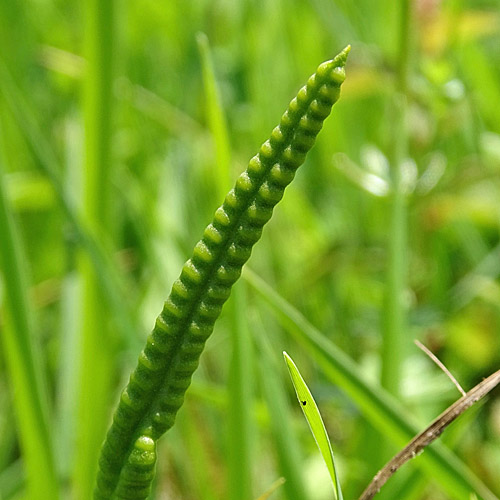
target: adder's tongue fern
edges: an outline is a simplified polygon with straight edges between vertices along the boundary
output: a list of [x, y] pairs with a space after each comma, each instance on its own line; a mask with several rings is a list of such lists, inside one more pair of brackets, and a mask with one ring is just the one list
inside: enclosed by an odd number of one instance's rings
[[194, 372], [198, 365], [200, 355], [234, 283], [239, 278], [243, 264], [249, 259], [253, 245], [260, 239], [264, 224], [271, 218], [274, 206], [281, 200], [285, 188], [292, 180], [298, 167], [303, 163], [333, 105], [339, 97], [340, 87], [345, 78], [344, 66], [350, 50], [349, 46], [332, 60], [322, 63], [290, 103], [280, 122], [240, 176], [196, 245], [192, 257], [184, 264], [180, 277], [174, 282], [172, 290], [139, 358], [137, 366], [123, 392], [101, 452], [95, 495], [95, 499], [125, 498], [138, 500], [147, 498], [154, 469], [156, 440], [172, 426]]

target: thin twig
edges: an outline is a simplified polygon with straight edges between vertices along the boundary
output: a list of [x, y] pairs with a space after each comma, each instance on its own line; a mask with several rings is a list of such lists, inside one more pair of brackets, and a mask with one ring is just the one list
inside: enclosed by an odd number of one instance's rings
[[379, 471], [372, 481], [361, 495], [359, 500], [371, 500], [375, 495], [386, 482], [402, 465], [422, 452], [424, 448], [438, 438], [447, 426], [470, 407], [482, 398], [500, 383], [500, 370], [498, 370], [473, 388], [453, 404], [437, 418], [423, 431], [414, 438], [410, 443]]
[[456, 379], [446, 367], [428, 348], [416, 339], [413, 341], [441, 370], [447, 375], [457, 388], [464, 398], [467, 394]]
[[257, 500], [267, 500], [273, 492], [286, 482], [285, 478], [281, 477], [280, 477], [268, 488], [266, 492], [261, 495]]

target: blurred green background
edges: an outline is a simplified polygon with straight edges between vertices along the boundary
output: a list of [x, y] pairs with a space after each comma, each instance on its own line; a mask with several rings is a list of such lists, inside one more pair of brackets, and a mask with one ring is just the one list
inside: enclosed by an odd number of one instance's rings
[[[249, 274], [238, 284], [209, 341], [174, 428], [162, 439], [152, 499], [257, 499], [282, 475], [288, 480], [270, 498], [323, 500], [332, 496], [327, 473], [297, 403], [280, 353], [286, 348], [301, 369], [325, 418], [339, 466], [345, 499], [356, 498], [387, 459], [398, 450], [396, 430], [378, 425], [352, 396], [346, 383], [300, 341], [303, 332], [294, 314], [298, 313], [356, 362], [356, 374], [393, 394], [422, 428], [460, 396], [449, 380], [412, 342], [417, 338], [433, 350], [467, 390], [498, 368], [500, 359], [500, 3], [496, 0], [378, 0], [196, 0], [191, 2], [117, 1], [3, 0], [0, 4], [0, 428], [0, 499], [90, 498], [98, 452], [117, 400], [174, 279], [228, 188], [276, 124], [289, 101], [319, 63], [352, 44], [340, 100], [252, 255]], [[500, 402], [493, 398], [457, 422], [443, 438], [475, 477], [500, 496]], [[466, 498], [419, 468], [420, 456], [392, 479], [379, 498], [416, 499]], [[272, 296], [288, 303], [285, 312], [269, 306]]]

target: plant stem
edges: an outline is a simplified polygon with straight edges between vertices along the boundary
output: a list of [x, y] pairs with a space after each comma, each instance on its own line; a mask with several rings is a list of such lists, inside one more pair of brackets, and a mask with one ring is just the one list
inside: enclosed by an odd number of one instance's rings
[[40, 354], [33, 331], [27, 293], [27, 282], [23, 250], [6, 196], [3, 180], [2, 164], [4, 159], [0, 157], [0, 274], [3, 281], [4, 291], [2, 300], [4, 317], [4, 325], [0, 336], [4, 352], [7, 370], [12, 386], [12, 399], [19, 428], [19, 435], [24, 461], [29, 498], [36, 500], [48, 498], [57, 499], [59, 495], [53, 451], [53, 445], [49, 425], [48, 398], [44, 382], [45, 377]]
[[[113, 0], [86, 0], [85, 5], [85, 54], [87, 62], [84, 89], [85, 154], [83, 192], [83, 218], [89, 230], [100, 241], [109, 225], [109, 188], [110, 169], [113, 62], [114, 50], [113, 17]], [[108, 407], [112, 364], [111, 345], [104, 299], [97, 274], [88, 255], [81, 255], [82, 293], [82, 313], [80, 385], [75, 486], [77, 498], [91, 498], [100, 446], [104, 438], [108, 416]]]
[[429, 445], [442, 434], [445, 428], [449, 425], [464, 412], [480, 400], [500, 383], [500, 370], [498, 370], [477, 385], [448, 408], [427, 427], [412, 439], [410, 443], [406, 446], [389, 462], [377, 474], [373, 480], [368, 486], [358, 500], [370, 500], [378, 493], [380, 489], [393, 474], [403, 465], [408, 461], [418, 455]]
[[397, 80], [397, 92], [394, 101], [394, 125], [393, 148], [391, 152], [392, 174], [392, 194], [390, 202], [390, 212], [387, 281], [383, 323], [382, 367], [381, 378], [381, 385], [396, 396], [399, 392], [406, 343], [405, 334], [406, 310], [403, 299], [408, 264], [407, 235], [407, 211], [402, 172], [403, 163], [408, 151], [408, 136], [406, 127], [407, 111], [407, 89], [410, 64], [411, 31], [412, 21], [410, 0], [402, 0], [401, 5], [401, 14], [398, 69]]
[[252, 491], [252, 454], [253, 428], [252, 421], [253, 389], [252, 354], [253, 348], [246, 318], [246, 296], [244, 283], [239, 283], [234, 287], [232, 303], [232, 352], [229, 379], [229, 404], [231, 410], [228, 414], [228, 433], [229, 441], [228, 446], [229, 464], [228, 499], [233, 500], [245, 498], [253, 498]]
[[322, 63], [286, 109], [278, 125], [248, 165], [215, 213], [212, 223], [207, 226], [191, 257], [184, 265], [178, 280], [176, 280], [143, 350], [128, 385], [123, 392], [101, 453], [100, 467], [94, 498], [108, 500], [125, 485], [131, 486], [136, 499], [146, 499], [149, 494], [150, 475], [153, 471], [152, 454], [146, 454], [144, 463], [147, 474], [129, 476], [140, 458], [142, 443], [152, 448], [160, 437], [173, 426], [192, 376], [198, 365], [201, 354], [234, 284], [240, 276], [243, 265], [249, 258], [253, 247], [260, 238], [265, 224], [304, 160], [332, 107], [340, 95], [340, 87], [345, 78], [345, 64], [350, 50], [349, 45], [333, 59]]

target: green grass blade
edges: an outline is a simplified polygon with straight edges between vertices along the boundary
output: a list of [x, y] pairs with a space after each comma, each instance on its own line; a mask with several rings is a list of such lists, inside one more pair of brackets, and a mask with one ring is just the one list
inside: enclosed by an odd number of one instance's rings
[[[283, 196], [285, 188], [293, 180], [297, 168], [302, 165], [333, 105], [340, 96], [340, 87], [345, 79], [345, 65], [350, 49], [349, 45], [333, 59], [322, 63], [290, 104], [268, 140], [261, 147], [258, 154], [251, 159], [246, 170], [242, 173], [205, 230], [202, 238], [195, 247], [192, 257], [186, 262], [168, 297], [143, 350], [128, 385], [123, 392], [101, 453], [98, 477], [94, 497], [103, 500], [112, 498], [123, 479], [121, 474], [130, 457], [132, 441], [138, 435], [158, 439], [173, 426], [201, 354], [235, 282], [239, 279], [243, 265], [249, 258], [253, 247], [261, 236], [263, 227], [271, 217], [274, 208]], [[129, 498], [144, 499], [132, 492]]]
[[[371, 424], [398, 446], [405, 446], [418, 432], [418, 428], [409, 412], [405, 410], [401, 403], [380, 387], [374, 386], [365, 381], [357, 364], [341, 350], [326, 338], [315, 328], [292, 306], [259, 277], [247, 269], [244, 275], [246, 280], [272, 307], [278, 314], [287, 330], [299, 343], [305, 347], [323, 368], [325, 374], [348, 395], [357, 404]], [[462, 461], [448, 449], [439, 443], [435, 443], [422, 454], [417, 463], [431, 476], [452, 496], [466, 499], [471, 491], [476, 491], [483, 500], [498, 500], [486, 486]]]
[[254, 433], [253, 414], [251, 410], [253, 403], [253, 373], [252, 368], [253, 348], [246, 318], [245, 311], [246, 298], [245, 283], [237, 283], [233, 292], [233, 300], [231, 306], [231, 339], [232, 349], [228, 384], [229, 402], [231, 410], [228, 415], [228, 466], [229, 478], [228, 482], [229, 494], [229, 499], [236, 500], [243, 498], [252, 498], [252, 443], [254, 439]]
[[408, 343], [405, 336], [406, 310], [404, 302], [404, 292], [406, 281], [408, 256], [407, 241], [407, 202], [404, 190], [403, 164], [408, 154], [408, 110], [407, 96], [412, 54], [413, 28], [412, 4], [410, 0], [403, 0], [400, 4], [400, 16], [398, 30], [399, 39], [397, 73], [397, 91], [393, 100], [393, 124], [394, 138], [390, 152], [391, 170], [391, 191], [389, 212], [388, 261], [387, 265], [386, 292], [383, 314], [383, 335], [381, 385], [395, 396], [399, 396], [401, 376]]
[[133, 307], [121, 307], [126, 295], [124, 291], [126, 287], [114, 261], [93, 234], [77, 212], [76, 205], [73, 199], [68, 195], [58, 168], [58, 160], [53, 150], [42, 132], [22, 90], [18, 88], [5, 64], [0, 58], [0, 90], [18, 125], [38, 160], [36, 164], [50, 181], [59, 201], [62, 211], [71, 226], [80, 245], [86, 250], [96, 270], [96, 274], [112, 314], [113, 320], [119, 328], [125, 341], [132, 350], [136, 350], [134, 343], [138, 329], [136, 319], [131, 313]]
[[4, 352], [8, 375], [12, 386], [12, 399], [18, 424], [18, 430], [24, 457], [29, 497], [35, 500], [49, 498], [57, 499], [59, 495], [52, 439], [49, 423], [48, 396], [44, 382], [45, 378], [39, 350], [35, 340], [27, 294], [27, 281], [25, 273], [24, 253], [8, 202], [3, 182], [4, 178], [2, 168], [3, 158], [0, 158], [0, 276], [4, 285], [4, 296], [3, 301], [4, 323], [0, 337]]
[[7, 468], [3, 469], [0, 475], [0, 500], [7, 500], [23, 498], [22, 493], [26, 483], [25, 468], [22, 459], [19, 459], [14, 462]]
[[262, 324], [262, 328], [255, 329], [260, 333], [256, 336], [258, 343], [258, 350], [260, 357], [258, 365], [259, 369], [260, 383], [269, 413], [272, 417], [270, 419], [271, 432], [280, 473], [285, 479], [283, 488], [286, 500], [306, 500], [310, 499], [305, 483], [305, 478], [303, 472], [303, 455], [292, 424], [291, 411], [283, 387], [279, 380], [279, 374], [278, 363], [274, 355], [276, 351], [272, 346], [270, 341], [264, 333], [265, 329]]
[[[245, 318], [246, 298], [244, 284], [238, 284], [234, 287], [231, 311], [231, 345], [232, 349], [228, 389], [231, 411], [228, 416], [228, 498], [235, 500], [243, 498], [252, 498], [252, 456], [253, 426], [251, 409], [253, 388], [252, 357], [252, 345]], [[218, 198], [222, 198], [229, 188], [230, 178], [230, 144], [226, 121], [220, 98], [220, 94], [213, 65], [211, 52], [207, 36], [203, 32], [196, 35], [201, 58], [206, 104], [206, 113], [211, 134], [215, 147], [215, 186]]]
[[181, 418], [179, 418], [178, 431], [182, 440], [179, 444], [185, 449], [185, 461], [183, 465], [186, 469], [186, 479], [194, 488], [193, 493], [194, 497], [200, 500], [217, 500], [220, 496], [220, 492], [217, 491], [217, 483], [214, 479], [213, 474], [214, 466], [208, 445], [205, 424], [206, 422], [203, 417], [203, 409], [205, 405], [200, 405], [200, 409], [187, 401], [184, 406], [184, 410]]
[[405, 131], [405, 112], [406, 106], [405, 99], [403, 97], [395, 108], [398, 135], [394, 142], [393, 150], [392, 188], [390, 200], [389, 216], [388, 255], [385, 297], [383, 313], [383, 329], [381, 385], [395, 396], [399, 395], [403, 362], [406, 356], [408, 341], [405, 336], [406, 308], [404, 304], [404, 291], [406, 279], [408, 258], [407, 241], [407, 206], [406, 195], [403, 190], [402, 168], [404, 159], [406, 154], [404, 138], [399, 137]]
[[75, 331], [75, 320], [79, 315], [80, 311], [79, 302], [80, 297], [79, 282], [77, 272], [68, 274], [62, 283], [61, 290], [61, 317], [59, 362], [57, 367], [58, 379], [57, 391], [55, 395], [55, 409], [54, 422], [58, 430], [55, 444], [57, 452], [57, 462], [62, 480], [69, 478], [74, 469], [74, 460], [76, 449], [74, 437], [77, 424], [76, 411], [78, 399], [78, 395], [74, 388], [78, 386], [78, 375], [80, 367], [78, 360], [79, 353], [78, 348], [79, 339]]
[[318, 407], [308, 387], [295, 364], [289, 355], [283, 351], [284, 358], [292, 380], [296, 393], [299, 402], [308, 424], [327, 467], [334, 487], [335, 497], [338, 500], [343, 500], [343, 496], [334, 461], [333, 453], [328, 435]]
[[[111, 147], [111, 120], [113, 104], [112, 91], [115, 44], [114, 39], [114, 0], [88, 0], [84, 2], [86, 15], [85, 34], [85, 53], [87, 61], [84, 83], [84, 100], [85, 156], [82, 191], [83, 197], [82, 218], [100, 242], [107, 241], [104, 237], [113, 225], [110, 211]], [[77, 441], [74, 482], [75, 495], [79, 498], [91, 498], [97, 467], [97, 461], [101, 444], [104, 439], [109, 415], [108, 404], [112, 387], [116, 343], [107, 319], [108, 314], [99, 276], [88, 254], [82, 252], [79, 264], [82, 280], [82, 300], [78, 408]], [[134, 471], [134, 456], [129, 466]], [[140, 456], [140, 451], [132, 451]]]
[[207, 36], [203, 33], [197, 34], [197, 42], [201, 57], [204, 87], [207, 106], [206, 112], [209, 126], [215, 147], [216, 165], [217, 193], [219, 198], [223, 197], [230, 187], [230, 149], [229, 136], [225, 117], [221, 102], [220, 95], [215, 75], [211, 53]]

